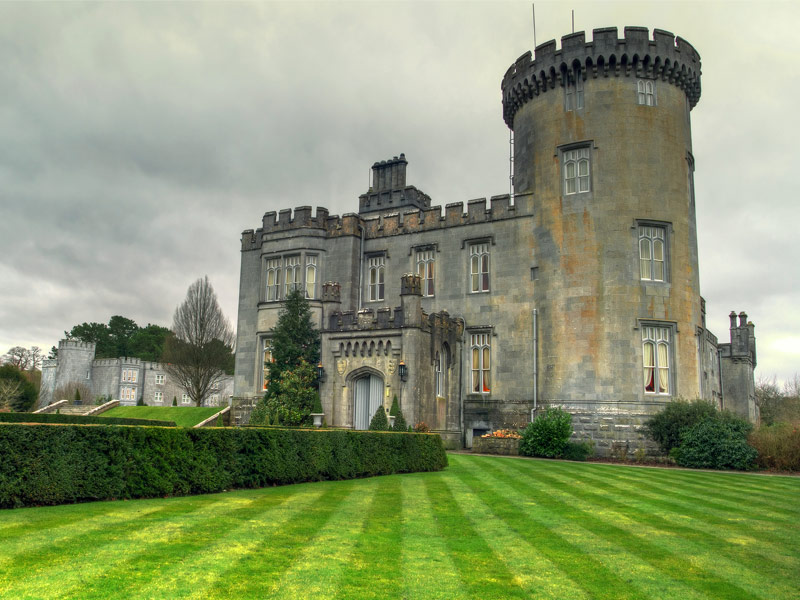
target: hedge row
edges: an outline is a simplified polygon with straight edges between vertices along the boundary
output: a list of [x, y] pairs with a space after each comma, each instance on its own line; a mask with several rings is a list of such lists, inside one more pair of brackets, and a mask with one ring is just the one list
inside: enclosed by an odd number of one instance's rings
[[44, 423], [67, 424], [129, 425], [148, 426], [176, 427], [175, 421], [168, 421], [130, 418], [110, 417], [104, 417], [50, 413], [0, 413], [0, 423]]
[[93, 500], [152, 497], [217, 492], [233, 488], [251, 488], [320, 480], [337, 480], [396, 473], [440, 470], [447, 466], [447, 458], [439, 435], [341, 430], [298, 430], [249, 428], [191, 429], [185, 428], [46, 426], [2, 425], [0, 434], [0, 507], [58, 504]]

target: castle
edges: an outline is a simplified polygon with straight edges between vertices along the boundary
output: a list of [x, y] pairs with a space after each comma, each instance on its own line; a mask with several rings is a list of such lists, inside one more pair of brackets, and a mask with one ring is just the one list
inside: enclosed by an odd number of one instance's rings
[[[194, 406], [187, 391], [174, 381], [160, 363], [128, 357], [95, 359], [95, 344], [72, 340], [60, 340], [57, 359], [44, 359], [38, 405], [43, 408], [61, 399], [73, 401], [73, 398], [56, 398], [57, 392], [71, 385], [79, 385], [90, 392], [90, 398], [82, 398], [83, 404], [94, 404], [98, 398], [119, 400], [120, 405], [135, 405], [141, 400], [145, 405], [160, 406], [171, 406], [174, 400], [178, 406]], [[224, 375], [201, 403], [206, 406], [227, 405], [233, 392], [233, 377]]]
[[700, 98], [701, 57], [688, 42], [666, 31], [627, 26], [621, 39], [616, 28], [595, 29], [590, 43], [581, 31], [541, 45], [517, 59], [501, 80], [503, 117], [513, 136], [513, 194], [440, 206], [407, 181], [408, 160], [402, 155], [372, 165], [372, 185], [359, 199], [359, 213], [331, 217], [325, 208], [302, 207], [266, 213], [259, 229], [243, 231], [234, 395], [254, 398], [263, 394], [271, 348], [270, 335], [285, 296], [294, 288], [304, 289], [321, 332], [320, 392], [328, 426], [365, 429], [378, 406], [388, 407], [396, 395], [407, 422], [425, 422], [453, 447], [471, 447], [472, 437], [502, 427], [524, 427], [544, 405], [558, 405], [572, 413], [576, 439], [592, 439], [601, 455], [621, 446], [631, 452], [643, 443], [641, 423], [676, 398], [701, 398], [756, 421], [753, 374], [756, 361], [754, 329], [744, 313], [731, 315], [730, 343], [721, 344], [707, 328], [699, 283], [690, 112]]

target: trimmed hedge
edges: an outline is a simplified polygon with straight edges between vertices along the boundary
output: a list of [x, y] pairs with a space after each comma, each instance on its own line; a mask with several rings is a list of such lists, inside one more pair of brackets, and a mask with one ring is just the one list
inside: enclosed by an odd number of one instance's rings
[[112, 417], [104, 417], [48, 413], [0, 413], [0, 423], [36, 423], [69, 424], [127, 425], [146, 426], [176, 427], [175, 422], [158, 420]]
[[139, 427], [46, 427], [8, 424], [0, 427], [0, 507], [46, 505], [96, 500], [151, 497], [218, 492], [233, 488], [255, 488], [273, 485], [325, 480], [338, 480], [396, 473], [441, 470], [448, 464], [441, 438], [437, 435], [361, 431], [258, 428], [202, 429]]

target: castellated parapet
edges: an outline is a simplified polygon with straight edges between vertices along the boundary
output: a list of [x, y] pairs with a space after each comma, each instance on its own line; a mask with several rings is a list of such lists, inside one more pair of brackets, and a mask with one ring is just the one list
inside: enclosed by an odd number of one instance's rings
[[616, 27], [593, 29], [593, 41], [586, 43], [584, 31], [561, 37], [562, 49], [558, 50], [554, 39], [536, 47], [533, 60], [530, 51], [523, 54], [507, 71], [502, 81], [503, 117], [508, 126], [512, 128], [515, 114], [520, 107], [532, 98], [548, 91], [565, 86], [571, 77], [591, 78], [606, 77], [643, 77], [665, 81], [678, 87], [684, 91], [692, 108], [697, 104], [701, 93], [701, 65], [700, 56], [691, 44], [667, 31], [654, 28], [652, 41], [645, 27], [625, 27], [624, 38], [618, 38]]
[[488, 200], [484, 198], [467, 201], [466, 210], [463, 202], [449, 203], [443, 209], [440, 205], [409, 211], [375, 215], [368, 212], [364, 215], [349, 213], [342, 215], [329, 215], [328, 208], [316, 207], [316, 214], [312, 216], [311, 207], [306, 206], [283, 210], [278, 212], [272, 211], [265, 213], [261, 228], [242, 231], [241, 251], [258, 250], [267, 235], [285, 232], [296, 234], [303, 230], [318, 230], [325, 237], [360, 236], [363, 227], [365, 239], [370, 239], [444, 229], [461, 226], [499, 221], [533, 214], [533, 194], [515, 194], [513, 202], [508, 194], [493, 196]]

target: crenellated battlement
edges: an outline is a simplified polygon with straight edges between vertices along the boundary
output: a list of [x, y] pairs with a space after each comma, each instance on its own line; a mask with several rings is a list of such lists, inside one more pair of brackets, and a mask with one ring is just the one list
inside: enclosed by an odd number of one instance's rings
[[66, 339], [64, 340], [60, 340], [58, 348], [60, 353], [62, 349], [64, 350], [77, 349], [94, 352], [97, 344], [90, 342], [89, 343], [76, 340]]
[[[307, 228], [316, 228], [324, 231], [326, 237], [359, 236], [363, 227], [365, 238], [370, 239], [428, 231], [473, 224], [491, 222], [533, 215], [533, 196], [529, 194], [516, 194], [512, 205], [510, 195], [491, 196], [491, 204], [487, 209], [487, 198], [469, 200], [465, 209], [463, 202], [447, 204], [443, 209], [439, 206], [399, 213], [366, 217], [351, 213], [341, 216], [335, 215], [329, 216], [327, 209], [318, 206], [316, 216], [312, 218], [310, 207], [301, 207], [294, 209], [294, 217], [290, 217], [291, 209], [283, 210], [279, 213], [269, 212], [265, 214], [262, 228], [255, 230], [245, 230], [242, 234], [242, 251], [258, 250], [267, 235]], [[276, 214], [284, 216], [276, 219]]]
[[675, 85], [684, 91], [692, 108], [698, 103], [701, 92], [701, 57], [690, 43], [666, 30], [654, 29], [652, 40], [646, 27], [625, 27], [623, 38], [618, 38], [617, 27], [593, 29], [593, 40], [586, 43], [584, 31], [561, 37], [561, 50], [557, 49], [556, 40], [551, 40], [536, 47], [534, 57], [527, 51], [508, 69], [502, 81], [503, 114], [506, 124], [513, 129], [514, 116], [519, 108], [534, 97], [558, 87], [562, 87], [573, 77], [591, 78], [606, 77], [639, 77], [659, 79]]
[[95, 359], [92, 363], [92, 367], [118, 367], [121, 363], [119, 358], [105, 358], [103, 359]]

